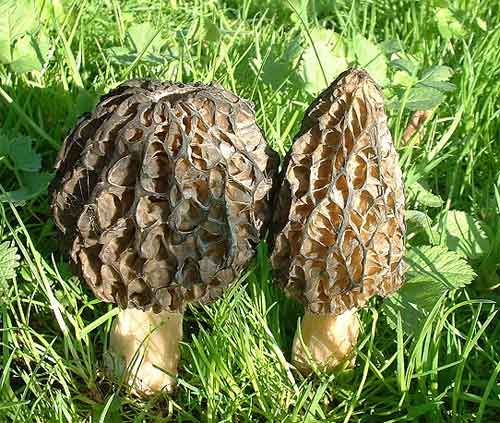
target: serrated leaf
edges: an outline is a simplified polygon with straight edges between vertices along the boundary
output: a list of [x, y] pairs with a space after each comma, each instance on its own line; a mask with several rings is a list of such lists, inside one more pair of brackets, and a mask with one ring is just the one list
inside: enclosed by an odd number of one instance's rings
[[147, 51], [152, 51], [158, 49], [162, 46], [163, 42], [159, 36], [157, 30], [155, 30], [149, 22], [145, 22], [140, 24], [135, 24], [130, 27], [127, 32], [127, 35], [133, 49], [138, 53], [142, 51], [147, 47]]
[[49, 184], [52, 179], [53, 175], [48, 173], [20, 172], [19, 174], [22, 183], [22, 187], [16, 190], [7, 192], [0, 194], [0, 202], [7, 202], [22, 203], [28, 200], [35, 198], [46, 191]]
[[134, 61], [137, 56], [136, 52], [132, 51], [128, 48], [124, 47], [113, 47], [106, 49], [113, 63], [124, 65], [128, 65], [134, 62]]
[[314, 43], [315, 48], [310, 45], [305, 50], [303, 54], [301, 66], [301, 76], [304, 82], [306, 90], [313, 95], [324, 89], [330, 83], [342, 72], [348, 68], [347, 51], [343, 37], [330, 30], [324, 29], [316, 29], [311, 32], [311, 37]]
[[31, 36], [25, 35], [17, 40], [12, 51], [12, 61], [10, 64], [11, 69], [15, 72], [19, 74], [34, 71], [40, 71], [42, 68], [46, 58], [49, 46], [48, 38], [43, 33], [39, 35], [38, 40]]
[[453, 210], [448, 212], [446, 218], [446, 223], [447, 245], [450, 250], [455, 251], [472, 259], [476, 259], [486, 254], [490, 248], [490, 243], [485, 233], [477, 221], [470, 215], [465, 212]]
[[432, 228], [432, 221], [430, 217], [425, 213], [421, 211], [415, 210], [405, 210], [405, 216], [407, 223], [412, 223], [424, 230], [431, 244], [436, 244], [437, 238]]
[[359, 34], [354, 37], [352, 44], [352, 48], [356, 58], [356, 60], [361, 67], [364, 68], [379, 85], [385, 85], [387, 81], [387, 65], [385, 56], [381, 47]]
[[12, 50], [12, 59], [10, 63], [10, 67], [14, 72], [19, 74], [28, 72], [33, 70], [37, 70], [42, 69], [38, 60], [37, 53], [33, 45], [31, 36], [25, 35], [20, 38], [16, 41]]
[[429, 110], [435, 107], [445, 100], [445, 96], [441, 92], [433, 88], [420, 86], [415, 87], [410, 89], [407, 101], [404, 106], [409, 110], [414, 111], [420, 111]]
[[15, 168], [20, 171], [35, 172], [39, 170], [41, 166], [41, 159], [38, 153], [35, 152], [32, 147], [33, 139], [29, 137], [20, 135], [14, 135], [9, 132], [5, 132], [0, 130], [0, 157], [3, 156], [7, 157]]
[[27, 33], [34, 30], [36, 23], [33, 7], [28, 0], [0, 0], [0, 63], [11, 63], [12, 59], [12, 47], [16, 39]]
[[416, 85], [422, 87], [427, 87], [432, 89], [440, 91], [441, 93], [450, 92], [454, 91], [457, 87], [452, 83], [444, 81], [424, 81], [426, 82], [421, 82]]
[[391, 327], [396, 328], [398, 312], [401, 316], [404, 330], [409, 334], [416, 334], [430, 312], [442, 296], [452, 290], [461, 288], [472, 281], [475, 276], [474, 271], [460, 255], [442, 246], [425, 246], [421, 247], [414, 247], [409, 250], [406, 257], [406, 262], [409, 266], [406, 276], [406, 282], [400, 290], [387, 298], [384, 302], [383, 310]]
[[400, 110], [401, 108], [401, 103], [396, 95], [392, 96], [394, 97], [388, 99], [385, 104], [385, 106], [388, 110], [395, 111]]
[[279, 87], [290, 71], [288, 64], [283, 62], [277, 62], [269, 58], [267, 59], [262, 69], [262, 79], [264, 82], [269, 84], [275, 89]]
[[148, 21], [144, 23], [132, 25], [127, 32], [126, 43], [126, 47], [112, 47], [107, 49], [113, 63], [124, 65], [131, 65], [138, 57], [141, 53], [140, 61], [144, 63], [157, 64], [164, 64], [166, 59], [164, 54], [160, 55], [159, 51], [165, 42], [160, 38], [158, 30], [157, 32]]
[[29, 172], [37, 172], [41, 167], [41, 159], [38, 153], [35, 152], [32, 147], [33, 139], [26, 136], [17, 136], [10, 138], [6, 138], [7, 142], [5, 143], [5, 138], [3, 143], [8, 144], [8, 146], [3, 145], [2, 150], [10, 159], [17, 170]]
[[75, 111], [76, 116], [79, 116], [87, 112], [90, 112], [96, 105], [98, 101], [98, 96], [93, 92], [91, 92], [85, 89], [80, 89], [77, 96], [76, 100]]
[[420, 308], [404, 295], [403, 296], [402, 289], [392, 294], [386, 298], [384, 300], [382, 309], [389, 325], [395, 331], [397, 326], [398, 313], [400, 313], [402, 321], [403, 331], [408, 335], [414, 334], [418, 333], [420, 326], [425, 319], [426, 315], [425, 311]]
[[403, 50], [403, 46], [400, 40], [395, 39], [384, 41], [380, 46], [386, 55], [390, 55], [394, 53], [396, 53]]
[[407, 59], [400, 58], [400, 59], [391, 60], [390, 65], [393, 67], [404, 71], [413, 76], [418, 72], [418, 65], [412, 61]]
[[451, 68], [447, 66], [437, 65], [438, 66], [433, 66], [423, 71], [421, 79], [428, 81], [448, 81], [451, 76], [452, 76], [453, 72]]
[[432, 207], [439, 207], [443, 205], [443, 200], [439, 196], [434, 194], [427, 190], [418, 182], [414, 182], [408, 187], [409, 195], [414, 196], [416, 201], [425, 206]]
[[264, 82], [271, 85], [275, 89], [279, 88], [285, 79], [292, 76], [291, 74], [296, 65], [299, 58], [300, 58], [301, 48], [299, 44], [295, 41], [290, 43], [284, 53], [274, 57], [270, 55], [267, 58], [263, 66], [262, 65], [262, 59], [254, 58], [252, 61], [253, 69], [257, 75], [260, 70], [260, 76]]
[[442, 7], [437, 9], [435, 14], [438, 28], [438, 30], [443, 38], [447, 39], [454, 38], [463, 38], [465, 35], [465, 30], [463, 26], [452, 12], [447, 8]]
[[474, 271], [467, 263], [462, 256], [442, 246], [425, 246], [421, 247], [414, 247], [410, 249], [406, 257], [406, 262], [409, 266], [406, 277], [407, 279], [407, 285], [430, 282], [439, 283], [446, 289], [453, 289], [460, 288], [471, 282], [475, 275]]
[[20, 257], [18, 254], [17, 247], [9, 242], [2, 242], [0, 245], [0, 288], [2, 282], [14, 278], [16, 274], [16, 269], [19, 265], [19, 261]]
[[394, 73], [393, 81], [393, 85], [398, 86], [409, 88], [413, 86], [414, 86], [417, 81], [417, 78], [411, 75], [407, 72], [405, 71], [399, 70]]

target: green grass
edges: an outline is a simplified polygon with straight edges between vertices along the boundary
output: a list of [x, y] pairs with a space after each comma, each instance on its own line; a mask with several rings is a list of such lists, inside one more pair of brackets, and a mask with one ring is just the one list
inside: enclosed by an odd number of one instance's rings
[[[0, 128], [11, 136], [28, 135], [42, 159], [42, 171], [51, 171], [60, 143], [79, 115], [93, 106], [98, 96], [125, 79], [137, 77], [209, 82], [213, 79], [256, 104], [257, 118], [271, 145], [282, 155], [287, 151], [311, 97], [301, 79], [301, 52], [309, 47], [313, 27], [333, 28], [350, 42], [360, 34], [376, 43], [398, 38], [405, 52], [422, 66], [445, 65], [454, 70], [450, 81], [457, 86], [433, 111], [420, 136], [404, 145], [399, 141], [412, 113], [400, 107], [390, 110], [390, 126], [401, 156], [408, 189], [415, 180], [444, 200], [438, 207], [429, 207], [410, 194], [408, 208], [426, 212], [435, 226], [429, 228], [438, 243], [444, 245], [447, 210], [464, 210], [480, 222], [492, 248], [486, 256], [466, 258], [479, 276], [465, 288], [451, 290], [433, 302], [417, 332], [409, 332], [401, 318], [393, 326], [388, 323], [381, 299], [375, 299], [361, 312], [362, 328], [355, 367], [349, 371], [303, 377], [288, 364], [292, 339], [301, 308], [271, 285], [266, 246], [262, 244], [252, 265], [215, 305], [187, 309], [178, 394], [172, 397], [161, 395], [142, 401], [128, 394], [126, 387], [110, 384], [102, 374], [102, 354], [107, 345], [111, 319], [117, 309], [95, 300], [89, 289], [70, 272], [67, 258], [58, 252], [45, 193], [22, 204], [0, 203], [0, 241], [15, 245], [20, 259], [13, 278], [0, 274], [0, 422], [14, 422], [322, 422], [500, 422], [500, 326], [497, 319], [499, 291], [481, 289], [495, 281], [500, 247], [500, 7], [496, 0], [404, 1], [315, 1], [298, 17], [301, 1], [283, 2], [276, 0], [109, 1], [85, 0], [62, 3], [66, 13], [59, 13], [59, 1], [36, 1], [37, 31], [43, 29], [49, 38], [48, 59], [41, 72], [15, 73], [8, 65], [0, 65]], [[152, 22], [153, 40], [126, 60], [114, 61], [109, 48], [127, 46], [126, 33], [134, 23]], [[436, 19], [437, 7], [449, 7], [461, 24], [461, 32], [448, 39]], [[14, 190], [22, 180], [17, 168], [6, 160], [0, 161], [0, 184], [3, 191]], [[408, 238], [412, 247], [429, 243], [425, 234], [413, 227]], [[388, 65], [386, 97], [399, 92], [393, 80], [397, 69]], [[295, 59], [283, 60], [292, 48], [299, 52]], [[159, 59], [143, 60], [156, 48]]]

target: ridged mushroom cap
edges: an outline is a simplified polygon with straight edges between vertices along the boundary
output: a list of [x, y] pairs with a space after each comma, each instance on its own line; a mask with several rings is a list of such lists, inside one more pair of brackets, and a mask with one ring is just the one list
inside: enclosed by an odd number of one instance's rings
[[402, 174], [398, 162], [398, 155], [393, 144], [384, 111], [382, 92], [364, 70], [354, 69], [342, 73], [307, 109], [301, 128], [285, 160], [271, 231], [272, 255], [271, 259], [276, 282], [313, 312], [339, 314], [349, 309], [362, 306], [371, 297], [378, 294], [384, 296], [399, 288], [402, 283], [405, 266], [403, 261], [405, 225], [403, 214], [404, 198]]
[[73, 261], [96, 296], [108, 302], [144, 309], [180, 311], [188, 301], [206, 302], [216, 298], [242, 271], [254, 254], [255, 247], [270, 218], [269, 195], [277, 165], [275, 153], [268, 147], [261, 131], [256, 124], [253, 105], [216, 85], [207, 86], [199, 83], [190, 85], [155, 81], [133, 80], [124, 83], [103, 97], [93, 112], [82, 117], [65, 140], [56, 165], [57, 172], [50, 189], [51, 205], [55, 222], [63, 236]]

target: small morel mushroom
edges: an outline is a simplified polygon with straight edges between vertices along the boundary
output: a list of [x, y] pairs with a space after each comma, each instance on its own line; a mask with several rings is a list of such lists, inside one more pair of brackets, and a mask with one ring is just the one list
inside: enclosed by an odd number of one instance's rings
[[179, 342], [182, 337], [182, 318], [186, 303], [207, 303], [217, 298], [245, 267], [253, 256], [258, 242], [270, 219], [269, 194], [277, 166], [277, 158], [266, 142], [256, 123], [252, 104], [216, 85], [163, 83], [156, 81], [134, 80], [124, 83], [103, 97], [93, 112], [82, 117], [65, 140], [56, 165], [57, 172], [50, 189], [53, 215], [74, 263], [96, 296], [105, 301], [117, 303], [123, 308], [113, 325], [107, 362], [112, 371], [126, 371], [125, 376], [136, 392], [147, 393], [174, 387], [179, 357]]
[[292, 350], [292, 360], [298, 369], [306, 373], [311, 370], [309, 357], [322, 368], [333, 368], [349, 357], [357, 340], [359, 327], [356, 309], [364, 305], [374, 295], [384, 296], [398, 289], [402, 284], [405, 265], [403, 261], [405, 224], [403, 216], [404, 198], [402, 175], [387, 124], [383, 106], [383, 95], [366, 71], [354, 69], [342, 73], [312, 104], [307, 110], [300, 130], [286, 158], [271, 229], [272, 261], [275, 281], [290, 295], [304, 304], [306, 308], [301, 330], [297, 330]]

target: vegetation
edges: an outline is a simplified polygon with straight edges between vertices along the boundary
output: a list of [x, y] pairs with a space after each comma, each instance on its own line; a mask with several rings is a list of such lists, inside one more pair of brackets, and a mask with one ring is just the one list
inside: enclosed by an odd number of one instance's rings
[[[496, 422], [500, 413], [500, 326], [497, 321], [500, 275], [500, 136], [499, 127], [500, 59], [500, 7], [495, 0], [408, 1], [258, 0], [122, 1], [0, 0], [0, 421], [13, 422], [252, 422], [259, 421], [282, 422]], [[304, 378], [287, 364], [300, 307], [271, 285], [267, 246], [263, 243], [253, 264], [222, 299], [211, 305], [187, 310], [178, 394], [141, 400], [129, 395], [125, 386], [112, 385], [103, 377], [101, 360], [116, 307], [99, 302], [69, 269], [68, 259], [58, 251], [46, 191], [59, 146], [78, 116], [92, 108], [99, 96], [125, 79], [134, 78], [209, 82], [214, 80], [255, 103], [258, 120], [272, 146], [284, 156], [308, 103], [337, 74], [352, 65], [364, 66], [384, 89], [393, 137], [400, 153], [408, 202], [408, 273], [406, 287], [386, 300], [376, 299], [362, 313], [362, 330], [354, 369]]]

